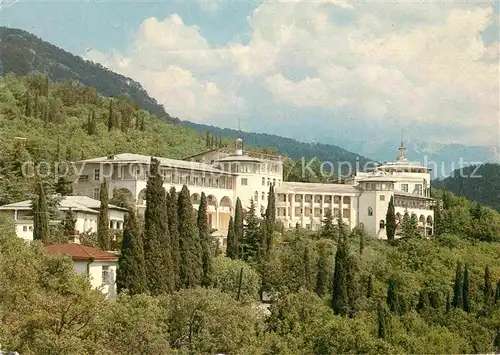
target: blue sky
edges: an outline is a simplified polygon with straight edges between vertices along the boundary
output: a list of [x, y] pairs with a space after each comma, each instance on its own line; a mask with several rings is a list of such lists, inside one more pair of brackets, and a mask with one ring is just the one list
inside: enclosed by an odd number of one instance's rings
[[52, 2], [0, 0], [2, 25], [24, 29], [66, 50], [97, 62], [138, 81], [174, 116], [197, 122], [235, 128], [240, 117], [242, 129], [279, 134], [305, 140], [341, 144], [347, 141], [391, 141], [403, 128], [410, 139], [432, 142], [478, 145], [498, 145], [500, 137], [499, 114], [499, 49], [499, 2], [431, 2], [427, 1], [371, 2], [353, 2], [346, 0], [306, 1], [263, 1], [211, 2], [206, 0], [157, 2], [79, 1]]

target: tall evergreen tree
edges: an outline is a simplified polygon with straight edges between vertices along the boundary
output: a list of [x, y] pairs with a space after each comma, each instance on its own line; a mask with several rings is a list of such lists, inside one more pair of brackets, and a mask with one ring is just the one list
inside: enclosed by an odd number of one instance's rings
[[113, 101], [111, 98], [109, 103], [108, 122], [107, 121], [108, 128], [108, 132], [109, 132], [114, 128], [115, 124], [114, 119], [113, 105]]
[[253, 261], [258, 262], [262, 252], [262, 231], [260, 227], [260, 221], [256, 214], [256, 207], [254, 202], [252, 198], [248, 211], [246, 213], [246, 223], [244, 227], [243, 243], [241, 243], [243, 248], [243, 259], [246, 261]]
[[268, 202], [265, 215], [266, 219], [265, 226], [266, 226], [265, 237], [265, 251], [268, 252], [271, 246], [272, 242], [272, 237], [274, 230], [276, 226], [276, 201], [274, 189], [274, 184], [271, 184], [269, 188], [268, 198]]
[[66, 212], [64, 221], [62, 223], [63, 230], [65, 235], [67, 236], [71, 235], [75, 232], [76, 228], [76, 217], [74, 213], [71, 208]]
[[386, 300], [389, 310], [393, 313], [399, 313], [400, 309], [399, 300], [394, 281], [391, 277], [388, 281], [387, 293], [387, 297]]
[[27, 117], [31, 117], [31, 98], [29, 92], [26, 93], [25, 110], [25, 116]]
[[325, 211], [325, 215], [323, 220], [320, 234], [322, 238], [326, 238], [328, 239], [335, 240], [336, 238], [337, 233], [336, 232], [336, 228], [334, 224], [334, 217], [331, 208], [327, 208]]
[[402, 226], [402, 233], [405, 238], [412, 238], [418, 236], [417, 224], [415, 215], [410, 216], [408, 212], [406, 210], [403, 217]]
[[303, 260], [302, 260], [304, 267], [304, 287], [309, 290], [311, 290], [312, 286], [313, 277], [311, 269], [311, 266], [309, 246], [306, 244], [304, 248], [303, 256]]
[[497, 327], [496, 333], [494, 338], [493, 341], [493, 345], [495, 349], [495, 353], [498, 354], [500, 354], [500, 327]]
[[460, 263], [457, 263], [455, 281], [454, 283], [453, 296], [452, 306], [455, 308], [462, 308], [463, 304], [463, 277], [461, 265]]
[[236, 259], [238, 256], [238, 247], [237, 243], [235, 239], [235, 230], [233, 217], [231, 215], [229, 222], [227, 237], [226, 241], [226, 256], [232, 259]]
[[333, 280], [333, 285], [331, 305], [335, 314], [346, 315], [349, 310], [349, 303], [347, 279], [348, 277], [348, 266], [349, 250], [346, 236], [342, 232], [343, 229], [340, 224], [340, 230], [336, 253]]
[[391, 196], [388, 206], [388, 209], [386, 215], [386, 228], [387, 238], [389, 241], [393, 241], [395, 237], [396, 227], [396, 217], [395, 213], [394, 200], [393, 196]]
[[210, 131], [207, 131], [206, 134], [206, 140], [205, 145], [206, 143], [206, 148], [210, 148]]
[[450, 291], [448, 290], [447, 294], [446, 303], [446, 312], [447, 314], [450, 310], [452, 306]]
[[172, 186], [167, 196], [167, 203], [168, 225], [171, 243], [172, 263], [172, 272], [174, 280], [174, 286], [175, 290], [179, 290], [181, 286], [180, 275], [180, 265], [181, 259], [180, 252], [179, 237], [178, 212], [178, 208], [177, 203], [178, 195], [176, 191], [175, 187]]
[[150, 172], [146, 187], [146, 208], [144, 216], [145, 222], [143, 242], [144, 241], [145, 266], [148, 289], [154, 295], [171, 292], [175, 289], [172, 261], [171, 243], [168, 228], [168, 216], [166, 210], [166, 192], [163, 186], [163, 181], [160, 174], [160, 164], [157, 159], [151, 158]]
[[367, 284], [367, 289], [366, 296], [367, 298], [371, 298], [373, 295], [373, 276], [369, 274]]
[[197, 222], [198, 231], [201, 245], [202, 259], [203, 274], [202, 283], [203, 286], [210, 286], [210, 279], [212, 271], [213, 243], [211, 239], [207, 217], [207, 200], [206, 196], [204, 192], [202, 192], [198, 211]]
[[180, 280], [183, 287], [188, 288], [200, 285], [203, 277], [203, 271], [202, 250], [199, 233], [197, 229], [196, 222], [188, 188], [184, 185], [178, 197], [178, 211], [179, 239], [181, 260], [180, 267]]
[[423, 291], [419, 292], [419, 298], [416, 309], [417, 309], [418, 312], [421, 312], [428, 309], [429, 307], [429, 296], [427, 292]]
[[143, 293], [147, 291], [147, 283], [143, 245], [143, 241], [134, 208], [129, 209], [128, 214], [125, 220], [120, 256], [118, 262], [118, 267], [116, 280], [117, 290], [120, 293], [127, 289], [130, 295]]
[[465, 264], [463, 276], [463, 289], [462, 293], [463, 301], [463, 309], [466, 313], [470, 311], [470, 306], [469, 287], [468, 266], [469, 265]]
[[40, 103], [39, 102], [39, 96], [38, 91], [35, 92], [34, 109], [33, 116], [34, 118], [38, 118], [39, 108]]
[[327, 294], [329, 281], [328, 279], [329, 271], [329, 265], [328, 261], [329, 255], [328, 245], [320, 241], [317, 243], [318, 253], [317, 271], [316, 278], [316, 284], [315, 291], [318, 296], [322, 297]]
[[98, 223], [98, 228], [97, 230], [99, 242], [99, 247], [103, 250], [111, 250], [111, 237], [109, 227], [109, 200], [108, 183], [106, 178], [104, 178], [101, 184], [100, 189], [100, 205]]
[[33, 240], [39, 240], [46, 244], [49, 242], [49, 211], [48, 204], [45, 192], [45, 188], [43, 182], [39, 181], [36, 185], [35, 192], [36, 196], [32, 202], [33, 222], [34, 223], [33, 230]]
[[342, 239], [347, 239], [347, 232], [345, 223], [343, 221], [342, 213], [340, 213], [337, 218], [337, 240], [339, 241]]
[[244, 235], [244, 214], [241, 201], [238, 196], [236, 203], [234, 221], [234, 231], [235, 249], [237, 254], [236, 258], [241, 258], [243, 237]]
[[378, 337], [381, 339], [386, 339], [389, 337], [390, 327], [389, 323], [390, 319], [390, 315], [385, 304], [383, 302], [379, 302], [377, 309], [377, 313], [378, 333]]
[[495, 293], [495, 297], [494, 302], [495, 304], [499, 302], [500, 302], [500, 280], [498, 281], [497, 281]]
[[484, 288], [483, 293], [484, 291], [484, 300], [485, 304], [489, 304], [494, 300], [495, 292], [492, 281], [489, 266], [485, 266], [484, 283]]

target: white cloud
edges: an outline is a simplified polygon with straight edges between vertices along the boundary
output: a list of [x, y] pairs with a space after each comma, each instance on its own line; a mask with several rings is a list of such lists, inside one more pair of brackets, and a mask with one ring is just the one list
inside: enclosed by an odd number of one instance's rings
[[[128, 50], [123, 54], [112, 51], [108, 53], [88, 52], [87, 57], [137, 80], [171, 113], [182, 118], [216, 124], [222, 115], [246, 116], [265, 122], [290, 110], [305, 108], [336, 112], [374, 123], [365, 127], [376, 127], [386, 121], [397, 127], [411, 126], [422, 139], [426, 139], [434, 124], [449, 125], [450, 138], [476, 144], [499, 144], [498, 130], [490, 127], [499, 127], [499, 42], [484, 46], [479, 34], [496, 19], [491, 6], [483, 3], [444, 3], [429, 2], [358, 3], [341, 0], [318, 2], [288, 1], [263, 1], [248, 18], [251, 34], [248, 44], [234, 43], [222, 46], [212, 44], [201, 35], [198, 27], [186, 25], [178, 15], [171, 15], [162, 21], [152, 17], [144, 20]], [[271, 93], [256, 101], [257, 95], [242, 94], [254, 87], [261, 87]], [[332, 120], [332, 126], [346, 123]], [[293, 136], [293, 132], [276, 132]], [[302, 117], [307, 123], [311, 117]]]

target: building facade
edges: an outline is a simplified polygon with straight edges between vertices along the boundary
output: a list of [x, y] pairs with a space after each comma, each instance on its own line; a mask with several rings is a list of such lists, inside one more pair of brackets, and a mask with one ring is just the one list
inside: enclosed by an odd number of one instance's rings
[[[236, 198], [240, 199], [244, 208], [248, 208], [253, 199], [259, 213], [263, 213], [267, 206], [269, 186], [274, 183], [276, 196], [276, 215], [286, 228], [294, 228], [298, 225], [308, 229], [320, 229], [327, 209], [331, 209], [335, 217], [342, 216], [343, 220], [350, 228], [361, 227], [370, 234], [378, 238], [385, 239], [385, 218], [390, 198], [394, 199], [397, 219], [401, 221], [404, 213], [415, 214], [423, 235], [431, 235], [433, 230], [433, 201], [430, 197], [430, 169], [408, 161], [402, 143], [396, 161], [378, 165], [370, 171], [357, 173], [346, 179], [344, 183], [333, 184], [284, 182], [283, 157], [244, 152], [242, 139], [237, 139], [232, 153], [222, 149], [216, 149], [180, 160], [158, 158], [165, 189], [169, 190], [173, 186], [179, 192], [184, 184], [189, 188], [193, 207], [197, 209], [202, 191], [207, 195], [209, 224], [225, 246], [229, 217], [234, 213]], [[151, 156], [126, 153], [76, 162], [76, 169], [80, 173], [73, 186], [74, 193], [97, 197], [103, 178], [108, 178], [111, 198], [114, 189], [122, 191], [142, 209], [146, 207], [145, 192]]]
[[[75, 232], [79, 234], [82, 233], [90, 233], [97, 232], [98, 221], [100, 206], [100, 201], [86, 196], [65, 196], [60, 198], [57, 207], [58, 213], [49, 223], [54, 225], [60, 223], [64, 220], [66, 212], [70, 210], [74, 213], [75, 223]], [[27, 200], [7, 205], [0, 206], [0, 214], [8, 219], [13, 220], [15, 224], [16, 234], [20, 237], [26, 240], [33, 240], [33, 221], [31, 201]], [[111, 230], [122, 230], [124, 226], [124, 221], [126, 210], [110, 204], [108, 207], [108, 216]]]

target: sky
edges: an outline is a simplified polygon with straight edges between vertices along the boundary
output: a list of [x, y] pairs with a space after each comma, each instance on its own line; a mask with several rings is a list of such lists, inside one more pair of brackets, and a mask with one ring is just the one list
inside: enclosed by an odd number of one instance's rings
[[2, 25], [26, 30], [62, 48], [136, 80], [172, 115], [184, 120], [225, 127], [251, 131], [277, 134], [302, 140], [331, 143], [398, 140], [403, 129], [406, 139], [435, 143], [460, 143], [468, 145], [500, 146], [499, 1], [364, 1], [330, 0], [217, 1], [203, 0], [171, 1], [42, 1], [0, 0]]

